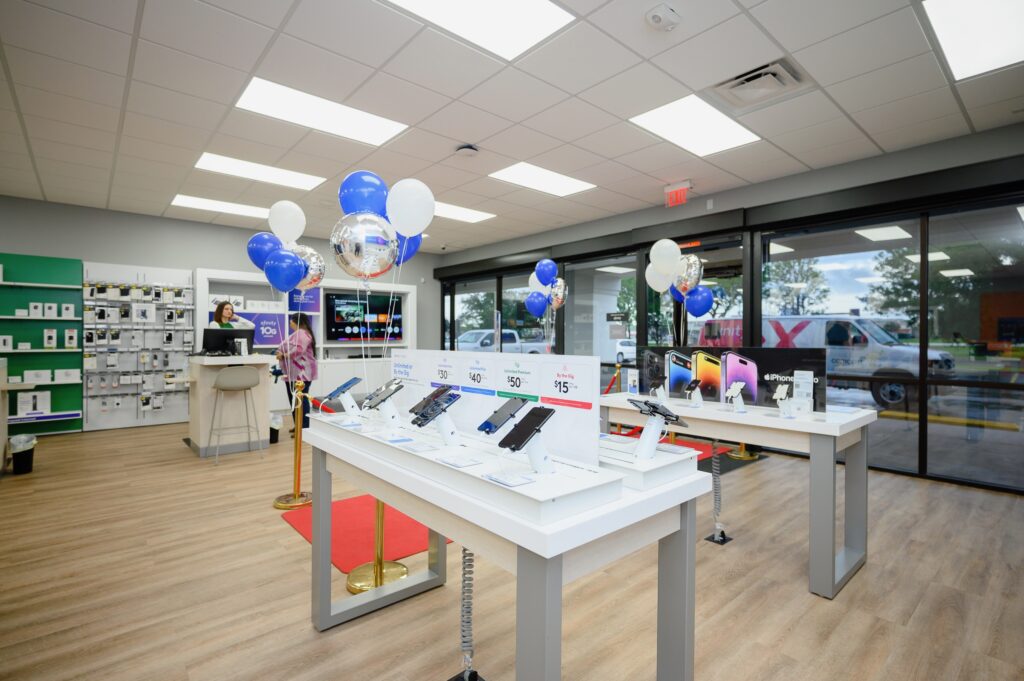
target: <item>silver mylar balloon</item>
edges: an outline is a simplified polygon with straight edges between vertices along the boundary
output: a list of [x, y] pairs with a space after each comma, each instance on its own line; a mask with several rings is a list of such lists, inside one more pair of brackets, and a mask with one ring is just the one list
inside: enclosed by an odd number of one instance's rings
[[317, 286], [324, 279], [326, 268], [325, 262], [321, 255], [314, 249], [308, 246], [296, 244], [289, 249], [306, 263], [307, 269], [306, 276], [297, 284], [296, 288], [304, 291]]
[[330, 237], [330, 242], [336, 262], [345, 272], [354, 277], [366, 279], [380, 276], [389, 270], [393, 265], [398, 253], [398, 245], [394, 230], [384, 218], [372, 213], [353, 213], [344, 216], [335, 226]]
[[673, 277], [673, 286], [682, 293], [685, 294], [698, 285], [703, 276], [703, 266], [699, 257], [693, 254], [686, 254], [681, 257], [675, 273]]
[[551, 286], [550, 301], [550, 305], [553, 310], [556, 310], [560, 308], [565, 304], [568, 293], [568, 288], [564, 279], [559, 277], [555, 279], [554, 283]]

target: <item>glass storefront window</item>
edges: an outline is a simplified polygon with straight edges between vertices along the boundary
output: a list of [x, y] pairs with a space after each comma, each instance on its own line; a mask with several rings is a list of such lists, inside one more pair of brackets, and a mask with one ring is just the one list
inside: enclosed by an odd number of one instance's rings
[[455, 349], [465, 351], [495, 351], [494, 325], [496, 306], [496, 279], [487, 279], [482, 281], [458, 282], [454, 285], [455, 318], [454, 323]]
[[525, 301], [530, 292], [528, 275], [515, 275], [502, 277], [501, 318], [501, 351], [506, 353], [545, 354], [554, 352], [554, 318], [550, 307], [542, 318], [535, 317], [526, 310]]
[[704, 268], [704, 276], [700, 284], [711, 289], [716, 301], [709, 312], [698, 319], [687, 311], [685, 338], [686, 346], [739, 347], [743, 344], [742, 252], [737, 239], [733, 245], [725, 244], [684, 249], [682, 253], [694, 253], [701, 258]]
[[565, 265], [565, 276], [569, 294], [565, 307], [565, 354], [599, 356], [603, 364], [620, 363], [633, 366], [636, 361], [636, 255], [632, 255]]
[[673, 337], [674, 311], [674, 300], [668, 292], [660, 294], [647, 286], [645, 281], [643, 288], [647, 296], [647, 345], [656, 346], [674, 346]]

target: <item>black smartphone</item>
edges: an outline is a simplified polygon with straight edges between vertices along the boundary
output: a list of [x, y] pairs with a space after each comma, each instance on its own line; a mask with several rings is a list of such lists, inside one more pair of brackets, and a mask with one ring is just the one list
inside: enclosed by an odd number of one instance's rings
[[555, 409], [544, 407], [534, 407], [527, 413], [505, 437], [499, 442], [499, 446], [514, 451], [521, 451], [533, 437], [555, 413]]
[[701, 385], [701, 381], [699, 378], [695, 378], [689, 382], [682, 392], [686, 393], [690, 393], [697, 389]]
[[409, 409], [409, 413], [417, 414], [424, 410], [430, 403], [453, 390], [453, 385], [441, 385]]
[[631, 398], [627, 398], [629, 402], [643, 414], [648, 416], [653, 415], [657, 415], [661, 416], [668, 422], [674, 422], [678, 421], [679, 417], [658, 402], [647, 400], [639, 400]]
[[508, 400], [490, 415], [477, 429], [487, 434], [492, 434], [496, 432], [506, 423], [527, 403], [526, 399], [516, 397]]
[[350, 390], [356, 385], [360, 383], [362, 379], [359, 377], [353, 377], [339, 386], [325, 397], [323, 401], [329, 401], [336, 398]]
[[362, 410], [371, 410], [376, 408], [386, 400], [404, 387], [400, 379], [391, 379], [365, 398], [361, 406]]
[[422, 428], [434, 420], [448, 409], [453, 404], [460, 399], [461, 395], [455, 392], [447, 392], [427, 404], [417, 415], [412, 421], [412, 424]]

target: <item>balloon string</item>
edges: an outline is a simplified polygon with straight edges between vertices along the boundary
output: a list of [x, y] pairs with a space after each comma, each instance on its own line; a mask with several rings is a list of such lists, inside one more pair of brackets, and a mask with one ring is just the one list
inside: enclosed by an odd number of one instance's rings
[[359, 288], [357, 285], [356, 294], [357, 307], [362, 311], [362, 318], [359, 322], [360, 339], [360, 343], [364, 376], [364, 380], [369, 382], [368, 367], [366, 357], [368, 350], [368, 333], [364, 338], [364, 324], [366, 324], [366, 316], [369, 310], [369, 283], [367, 279], [363, 279], [363, 283], [366, 288], [365, 309], [361, 306], [359, 298]]
[[382, 359], [386, 359], [390, 340], [394, 309], [394, 305], [398, 298], [397, 292], [394, 289], [397, 282], [400, 281], [402, 268], [404, 261], [394, 269], [392, 284], [392, 289], [389, 296], [388, 312], [386, 322], [385, 339], [384, 348], [382, 354]]

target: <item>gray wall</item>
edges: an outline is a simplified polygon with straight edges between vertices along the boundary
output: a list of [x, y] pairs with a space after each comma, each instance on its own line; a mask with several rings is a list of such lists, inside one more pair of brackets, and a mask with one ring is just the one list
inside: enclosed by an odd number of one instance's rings
[[[233, 227], [54, 203], [4, 196], [0, 196], [0, 251], [26, 254], [73, 258], [97, 262], [188, 269], [200, 267], [236, 270], [253, 270], [244, 249], [252, 231]], [[432, 273], [440, 258], [432, 254], [421, 253], [403, 266], [399, 283], [417, 286], [417, 343], [420, 348], [433, 349], [439, 347], [440, 327], [440, 288]], [[326, 257], [329, 278], [350, 279], [329, 256], [329, 244], [325, 239], [303, 238], [300, 242], [312, 247]]]
[[[1024, 154], [1024, 124], [1016, 124], [843, 164], [737, 188], [704, 197], [697, 197], [682, 206], [669, 209], [659, 206], [579, 224], [444, 255], [439, 259], [442, 267], [599, 237], [648, 226], [719, 212], [763, 205], [980, 162]], [[713, 199], [713, 209], [707, 206], [707, 199]]]

